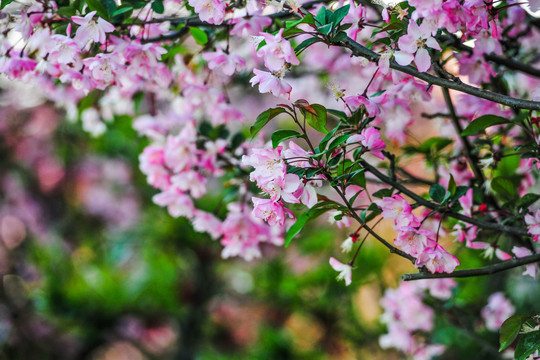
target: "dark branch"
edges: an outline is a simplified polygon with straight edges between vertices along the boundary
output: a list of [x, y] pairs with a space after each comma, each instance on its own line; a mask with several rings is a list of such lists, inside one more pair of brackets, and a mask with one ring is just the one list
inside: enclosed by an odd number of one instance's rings
[[[361, 165], [368, 171], [385, 183], [392, 186], [421, 205], [432, 210], [443, 211], [438, 204], [431, 202], [418, 195], [398, 182], [385, 175], [364, 160], [360, 160]], [[444, 211], [446, 215], [473, 225], [486, 229], [503, 232], [516, 235], [527, 236], [528, 234], [527, 230], [523, 228], [520, 228], [504, 225], [497, 223], [478, 220], [461, 214], [448, 211]]]
[[[515, 98], [497, 93], [481, 89], [464, 83], [458, 80], [451, 80], [438, 77], [425, 72], [421, 72], [411, 66], [402, 66], [391, 60], [390, 65], [391, 68], [415, 77], [426, 82], [431, 85], [436, 85], [444, 88], [451, 89], [468, 94], [514, 108], [534, 110], [540, 110], [540, 102], [533, 101]], [[378, 62], [380, 55], [359, 44], [348, 37], [345, 41], [335, 42], [334, 45], [338, 46], [345, 47], [351, 50], [354, 56], [362, 57], [374, 62]]]
[[512, 259], [488, 266], [475, 269], [461, 270], [455, 271], [451, 273], [442, 273], [438, 274], [422, 273], [406, 274], [402, 276], [402, 281], [407, 281], [424, 279], [447, 278], [458, 278], [490, 275], [521, 266], [537, 262], [540, 262], [540, 253], [516, 259]]

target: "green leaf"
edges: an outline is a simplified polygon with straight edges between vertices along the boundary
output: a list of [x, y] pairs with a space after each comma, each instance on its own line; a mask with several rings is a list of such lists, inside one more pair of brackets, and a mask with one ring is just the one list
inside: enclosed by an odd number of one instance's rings
[[105, 19], [108, 19], [108, 13], [107, 9], [100, 0], [86, 0], [86, 3], [91, 11], [97, 11], [97, 14], [101, 17]]
[[322, 7], [321, 7], [317, 14], [315, 18], [315, 20], [318, 24], [320, 26], [327, 24], [326, 17], [327, 19], [327, 11], [328, 11], [324, 6]]
[[272, 134], [271, 138], [273, 147], [276, 148], [279, 144], [281, 142], [288, 139], [293, 138], [299, 137], [303, 136], [303, 135], [293, 130], [277, 130]]
[[439, 137], [432, 137], [423, 142], [418, 148], [418, 152], [419, 151], [425, 154], [431, 154], [432, 151], [438, 152], [440, 151], [452, 143], [453, 141], [452, 139]]
[[346, 116], [345, 112], [333, 109], [327, 109], [327, 112], [339, 118], [339, 119], [346, 120], [347, 116]]
[[315, 207], [298, 217], [296, 221], [289, 229], [285, 237], [285, 247], [287, 247], [295, 236], [301, 231], [307, 222], [312, 220], [321, 215], [329, 209], [327, 208]]
[[499, 352], [503, 350], [513, 343], [518, 335], [520, 330], [523, 323], [529, 316], [523, 315], [514, 315], [503, 322], [499, 331], [500, 337], [500, 345]]
[[330, 21], [336, 26], [341, 22], [348, 13], [350, 8], [350, 5], [346, 5], [334, 11], [330, 17]]
[[306, 111], [306, 121], [316, 130], [325, 134], [329, 134], [325, 127], [327, 118], [327, 112], [325, 107], [321, 105], [317, 104], [312, 104], [311, 107], [315, 110], [317, 114], [316, 116]]
[[475, 135], [479, 133], [489, 127], [496, 125], [511, 123], [511, 121], [505, 118], [499, 116], [491, 115], [484, 115], [474, 120], [465, 128], [461, 134], [461, 136], [470, 136]]
[[305, 40], [297, 46], [296, 46], [295, 51], [298, 55], [299, 52], [315, 43], [320, 41], [320, 39], [315, 37], [312, 37]]
[[324, 151], [328, 143], [337, 131], [339, 128], [340, 124], [339, 124], [329, 132], [321, 141], [319, 145], [319, 147], [320, 151]]
[[195, 27], [190, 27], [189, 29], [190, 33], [194, 39], [199, 45], [203, 45], [207, 43], [208, 41], [208, 37], [205, 31]]
[[159, 14], [163, 14], [164, 12], [164, 5], [162, 0], [156, 0], [152, 2], [151, 7], [153, 11]]
[[453, 196], [455, 194], [456, 190], [456, 184], [452, 174], [450, 174], [450, 178], [448, 186], [448, 190], [451, 196]]
[[130, 6], [126, 7], [123, 7], [119, 8], [112, 13], [113, 18], [114, 17], [128, 12], [133, 10], [134, 8]]
[[330, 143], [328, 147], [328, 151], [331, 152], [340, 145], [344, 143], [352, 134], [344, 134], [337, 137]]
[[509, 179], [505, 177], [499, 176], [493, 179], [491, 183], [491, 187], [494, 191], [503, 196], [507, 198], [513, 198], [516, 194], [516, 188], [513, 182]]
[[332, 31], [333, 25], [332, 23], [328, 23], [330, 24], [326, 24], [318, 28], [317, 31], [323, 34], [327, 35]]
[[377, 198], [389, 197], [392, 196], [393, 190], [391, 189], [380, 189], [371, 195]]
[[538, 194], [533, 193], [529, 193], [520, 198], [517, 202], [517, 206], [521, 208], [527, 208], [533, 204], [540, 199], [540, 195]]
[[457, 186], [456, 189], [455, 193], [453, 196], [453, 201], [455, 201], [457, 200], [466, 194], [469, 189], [469, 187], [465, 186]]
[[251, 138], [253, 139], [258, 132], [271, 120], [278, 115], [286, 111], [282, 108], [270, 108], [265, 111], [258, 116], [255, 123], [250, 129]]
[[429, 193], [432, 199], [438, 203], [442, 203], [445, 197], [446, 191], [441, 185], [437, 184], [433, 184], [430, 188]]
[[0, 9], [5, 9], [3, 8], [9, 4], [15, 0], [1, 0], [0, 3]]
[[514, 355], [514, 359], [519, 360], [524, 360], [530, 355], [540, 348], [540, 331], [534, 331], [525, 334], [522, 336], [516, 347]]

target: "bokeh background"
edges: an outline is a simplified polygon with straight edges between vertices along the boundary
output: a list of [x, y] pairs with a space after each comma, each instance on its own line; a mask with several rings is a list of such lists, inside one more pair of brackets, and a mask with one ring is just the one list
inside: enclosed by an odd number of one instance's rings
[[[368, 241], [362, 250], [350, 288], [335, 280], [336, 272], [327, 264], [347, 235], [347, 230], [329, 226], [325, 218], [306, 228], [288, 249], [272, 247], [264, 248], [264, 259], [251, 263], [237, 259], [220, 259], [221, 245], [205, 234], [196, 232], [186, 219], [171, 217], [166, 210], [152, 203], [153, 191], [139, 170], [138, 157], [148, 142], [133, 130], [131, 116], [116, 116], [113, 125], [100, 138], [93, 138], [83, 131], [80, 122], [71, 122], [50, 103], [33, 101], [31, 89], [25, 88], [26, 101], [13, 101], [14, 84], [4, 83], [0, 105], [0, 359], [94, 359], [98, 360], [189, 359], [402, 359], [403, 354], [381, 349], [378, 338], [387, 331], [379, 319], [382, 312], [379, 302], [386, 288], [397, 288], [400, 275], [415, 269], [373, 241]], [[538, 310], [538, 283], [517, 271], [490, 277], [460, 280], [453, 298], [447, 301], [427, 300], [439, 313], [431, 340], [449, 346], [443, 359], [497, 359], [498, 333], [486, 330], [478, 315], [492, 292], [504, 290], [519, 311]], [[200, 202], [206, 210], [219, 212], [228, 201], [226, 193], [211, 190]], [[487, 263], [475, 253], [461, 251], [458, 256], [467, 268]], [[390, 239], [393, 230], [383, 224], [377, 229]]]

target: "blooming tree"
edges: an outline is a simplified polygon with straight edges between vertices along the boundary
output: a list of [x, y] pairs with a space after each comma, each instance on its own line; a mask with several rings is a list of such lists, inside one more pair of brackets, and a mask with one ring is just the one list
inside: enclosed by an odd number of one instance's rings
[[[0, 72], [11, 81], [34, 84], [34, 92], [64, 110], [69, 121], [81, 120], [83, 129], [96, 138], [114, 127], [122, 115], [134, 116], [133, 129], [149, 143], [140, 155], [140, 169], [156, 192], [153, 200], [173, 217], [187, 217], [197, 231], [205, 232], [222, 244], [222, 258], [238, 256], [248, 261], [262, 257], [266, 245], [280, 246], [301, 240], [304, 226], [325, 213], [333, 226], [353, 229], [329, 263], [347, 286], [356, 280], [355, 263], [361, 261], [364, 242], [379, 242], [392, 253], [409, 261], [419, 271], [404, 275], [400, 288], [386, 292], [382, 302], [388, 333], [379, 339], [382, 347], [392, 347], [418, 358], [432, 358], [445, 350], [418, 335], [433, 330], [433, 309], [423, 302], [428, 293], [438, 301], [449, 299], [456, 284], [451, 278], [486, 276], [526, 265], [524, 276], [536, 277], [540, 228], [539, 194], [534, 193], [540, 166], [539, 105], [540, 70], [535, 67], [539, 51], [540, 24], [523, 3], [512, 1], [410, 1], [397, 4], [345, 1], [237, 1], [230, 3], [217, 0], [120, 0], [33, 1], [26, 3], [1, 0], [0, 20], [2, 24]], [[489, 331], [501, 328], [501, 350], [510, 345], [521, 332], [514, 356], [521, 360], [540, 349], [537, 316], [519, 315], [504, 322], [515, 310], [502, 293], [495, 293], [481, 314]], [[460, 253], [464, 250], [493, 259], [489, 265], [461, 269]], [[201, 199], [219, 187], [226, 213], [205, 210]]]

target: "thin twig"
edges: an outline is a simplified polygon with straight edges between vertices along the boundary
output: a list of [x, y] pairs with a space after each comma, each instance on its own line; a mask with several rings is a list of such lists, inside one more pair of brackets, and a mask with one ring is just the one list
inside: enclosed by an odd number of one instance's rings
[[507, 260], [496, 264], [474, 269], [462, 270], [458, 270], [451, 273], [437, 273], [433, 274], [429, 273], [423, 273], [405, 274], [401, 277], [403, 281], [408, 281], [424, 279], [445, 278], [457, 278], [481, 276], [490, 275], [507, 270], [536, 262], [540, 262], [540, 253], [516, 259]]

